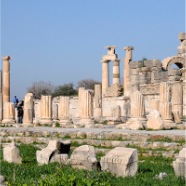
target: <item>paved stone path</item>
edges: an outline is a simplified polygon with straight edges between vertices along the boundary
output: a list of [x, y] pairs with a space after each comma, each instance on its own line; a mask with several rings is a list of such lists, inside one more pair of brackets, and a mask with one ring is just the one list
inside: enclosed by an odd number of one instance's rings
[[57, 132], [62, 132], [66, 133], [73, 132], [71, 133], [80, 132], [85, 132], [100, 133], [104, 133], [104, 132], [108, 133], [112, 132], [117, 133], [138, 134], [141, 135], [145, 134], [145, 135], [149, 134], [154, 135], [168, 135], [166, 134], [173, 135], [186, 136], [186, 131], [184, 130], [163, 130], [155, 131], [137, 130], [128, 130], [124, 129], [108, 128], [61, 128], [43, 127], [0, 127], [0, 131], [4, 130], [9, 131], [18, 131], [16, 132], [27, 131], [40, 132], [44, 131]]

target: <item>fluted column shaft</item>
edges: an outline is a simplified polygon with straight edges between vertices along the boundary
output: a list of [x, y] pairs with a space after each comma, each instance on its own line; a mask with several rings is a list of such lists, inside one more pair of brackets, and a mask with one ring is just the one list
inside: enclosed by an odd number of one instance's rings
[[41, 103], [40, 108], [41, 108], [40, 112], [41, 116], [41, 120], [40, 122], [44, 124], [45, 123], [49, 123], [51, 122], [52, 114], [52, 100], [50, 94], [49, 96], [47, 95], [42, 95], [41, 98]]
[[70, 98], [67, 96], [60, 96], [60, 100], [59, 113], [59, 119], [61, 120], [65, 119], [69, 119], [69, 108]]
[[161, 83], [160, 84], [160, 106], [159, 110], [163, 119], [166, 120], [171, 120], [172, 118], [172, 109], [170, 99], [170, 86], [167, 84], [169, 83], [163, 82]]
[[32, 93], [28, 93], [25, 95], [24, 102], [24, 110], [23, 123], [25, 124], [29, 124], [33, 123], [33, 95]]
[[94, 89], [94, 93], [95, 91], [94, 96], [94, 117], [98, 117], [102, 116], [102, 92], [101, 85], [99, 84], [95, 84]]
[[131, 96], [131, 117], [139, 117], [137, 118], [144, 117], [145, 115], [145, 108], [143, 95], [138, 91], [135, 91]]

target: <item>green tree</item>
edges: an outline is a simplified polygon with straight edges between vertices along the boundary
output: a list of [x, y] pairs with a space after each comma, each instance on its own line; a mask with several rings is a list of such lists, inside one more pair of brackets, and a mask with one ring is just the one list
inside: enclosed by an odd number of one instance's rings
[[53, 97], [60, 96], [70, 96], [77, 95], [77, 91], [78, 90], [74, 89], [74, 87], [73, 83], [67, 83], [69, 84], [60, 85], [56, 87], [55, 87], [54, 91], [52, 95]]

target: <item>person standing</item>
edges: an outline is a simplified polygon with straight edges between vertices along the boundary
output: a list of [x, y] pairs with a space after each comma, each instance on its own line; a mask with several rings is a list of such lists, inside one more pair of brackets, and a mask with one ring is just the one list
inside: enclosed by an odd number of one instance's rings
[[14, 99], [13, 102], [16, 109], [19, 101], [17, 97], [15, 96], [14, 95]]
[[18, 105], [17, 109], [18, 123], [21, 123], [19, 124], [23, 123], [23, 113], [24, 115], [23, 107], [19, 105]]

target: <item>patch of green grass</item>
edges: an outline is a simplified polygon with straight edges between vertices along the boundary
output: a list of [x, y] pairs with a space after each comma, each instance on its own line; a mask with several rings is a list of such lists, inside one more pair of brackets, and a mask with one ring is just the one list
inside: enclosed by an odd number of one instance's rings
[[[141, 160], [138, 164], [138, 173], [133, 177], [116, 177], [108, 173], [100, 171], [89, 171], [74, 169], [69, 166], [63, 166], [57, 163], [51, 163], [47, 165], [38, 166], [35, 158], [37, 148], [31, 145], [21, 144], [19, 147], [21, 156], [23, 157], [23, 163], [20, 165], [15, 164], [6, 162], [2, 160], [2, 149], [0, 149], [0, 163], [1, 165], [0, 174], [4, 175], [8, 182], [10, 186], [19, 185], [30, 186], [34, 185], [47, 186], [106, 186], [167, 186], [181, 186], [185, 185], [185, 180], [179, 177], [175, 177], [174, 171], [171, 164], [173, 159], [169, 158], [165, 158], [161, 156], [155, 157], [140, 157], [139, 160]], [[161, 172], [167, 172], [167, 177], [162, 180], [155, 179], [155, 176]], [[105, 155], [102, 153], [97, 153], [98, 159]]]

